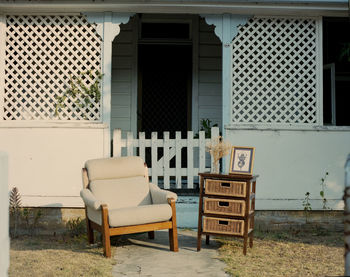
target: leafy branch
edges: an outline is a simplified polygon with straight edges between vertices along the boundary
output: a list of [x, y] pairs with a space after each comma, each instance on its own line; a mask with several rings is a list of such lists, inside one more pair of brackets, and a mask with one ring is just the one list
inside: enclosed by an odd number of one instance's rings
[[[93, 102], [98, 103], [101, 97], [101, 83], [103, 75], [100, 71], [96, 71], [94, 74], [91, 69], [90, 71], [82, 72], [77, 76], [70, 75], [68, 83], [69, 86], [62, 96], [55, 96], [57, 101], [55, 105], [55, 110], [54, 115], [58, 116], [61, 110], [66, 107], [66, 100], [71, 98], [73, 103], [77, 105], [79, 108], [84, 109], [88, 107], [93, 107]], [[93, 80], [90, 86], [85, 85], [84, 80], [89, 79]]]

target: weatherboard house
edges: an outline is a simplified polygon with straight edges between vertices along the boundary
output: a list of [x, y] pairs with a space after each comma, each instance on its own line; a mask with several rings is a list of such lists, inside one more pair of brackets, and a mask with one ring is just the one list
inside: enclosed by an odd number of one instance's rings
[[[0, 150], [7, 152], [9, 159], [9, 189], [18, 186], [24, 206], [70, 208], [83, 206], [79, 193], [82, 187], [81, 169], [87, 159], [111, 156], [114, 129], [133, 133], [136, 138], [141, 130], [147, 136], [156, 131], [163, 140], [163, 131], [169, 131], [174, 142], [183, 140], [174, 133], [192, 134], [198, 133], [202, 119], [218, 125], [223, 136], [233, 145], [256, 147], [254, 172], [259, 175], [256, 208], [260, 210], [301, 210], [305, 193], [310, 192], [313, 209], [321, 209], [320, 190], [321, 179], [325, 176], [327, 204], [332, 209], [343, 209], [344, 164], [350, 149], [350, 119], [349, 115], [350, 67], [346, 47], [350, 41], [349, 5], [347, 0], [260, 0], [222, 0], [218, 1], [196, 0], [181, 1], [173, 0], [142, 1], [42, 0], [0, 0]], [[100, 71], [103, 75], [100, 100], [84, 109], [70, 99], [55, 116], [55, 107], [58, 97], [66, 91], [70, 76], [76, 76], [87, 71]], [[137, 150], [129, 152], [123, 154], [137, 154]], [[224, 171], [229, 167], [226, 160]]]

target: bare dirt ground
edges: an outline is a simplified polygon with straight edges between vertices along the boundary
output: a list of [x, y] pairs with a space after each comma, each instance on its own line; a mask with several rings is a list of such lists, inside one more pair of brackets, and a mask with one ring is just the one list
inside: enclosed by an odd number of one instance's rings
[[335, 276], [343, 276], [344, 272], [344, 248], [343, 233], [339, 232], [330, 232], [318, 230], [311, 230], [309, 231], [269, 232], [255, 232], [254, 246], [251, 250], [249, 247], [246, 256], [242, 255], [243, 240], [238, 238], [218, 239], [222, 244], [219, 250], [221, 259], [227, 263], [226, 271], [233, 276]]
[[[218, 257], [226, 263], [226, 272], [233, 276], [338, 276], [342, 276], [344, 271], [344, 252], [343, 233], [317, 230], [310, 231], [270, 232], [255, 232], [254, 246], [252, 249], [248, 248], [247, 255], [242, 255], [243, 240], [238, 238], [226, 238], [218, 237], [217, 239], [221, 245], [218, 250]], [[33, 237], [24, 236], [11, 240], [9, 277], [29, 276], [44, 277], [57, 276], [82, 276], [86, 277], [95, 276], [112, 276], [112, 270], [118, 262], [118, 254], [115, 259], [107, 259], [103, 257], [103, 250], [100, 243], [91, 246], [87, 244], [86, 236], [74, 238], [59, 236], [31, 236]], [[113, 241], [113, 245], [119, 245], [111, 248], [113, 252], [121, 253], [121, 247], [131, 244], [126, 237], [121, 237]], [[198, 254], [196, 251], [193, 255]]]

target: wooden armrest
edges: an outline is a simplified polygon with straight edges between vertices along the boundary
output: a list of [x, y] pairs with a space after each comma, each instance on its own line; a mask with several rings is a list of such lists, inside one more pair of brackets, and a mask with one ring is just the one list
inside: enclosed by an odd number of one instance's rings
[[170, 205], [174, 204], [175, 205], [176, 200], [173, 198], [168, 198], [167, 200]]

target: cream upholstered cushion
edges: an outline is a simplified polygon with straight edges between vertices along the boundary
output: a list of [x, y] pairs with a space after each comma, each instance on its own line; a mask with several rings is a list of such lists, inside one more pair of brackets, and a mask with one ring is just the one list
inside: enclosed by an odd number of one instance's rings
[[151, 196], [150, 195], [149, 186], [146, 180], [142, 175], [134, 177], [115, 179], [95, 180], [90, 183], [90, 189], [95, 198], [104, 204], [107, 204], [109, 210], [138, 206], [143, 205], [148, 205], [152, 204]]
[[149, 183], [150, 192], [151, 192], [152, 203], [155, 204], [162, 204], [169, 203], [166, 201], [170, 198], [173, 198], [176, 202], [177, 198], [177, 194], [166, 190], [161, 189], [157, 186], [155, 184]]
[[172, 211], [170, 205], [166, 204], [162, 204], [158, 205], [150, 205], [119, 209], [109, 210], [109, 223], [110, 227], [116, 227], [136, 225], [166, 221], [170, 220], [172, 216]]
[[143, 160], [139, 157], [132, 156], [130, 157], [108, 158], [90, 160], [85, 163], [85, 167], [88, 172], [89, 181], [108, 179], [125, 178], [130, 177], [141, 176], [145, 176], [145, 169]]

